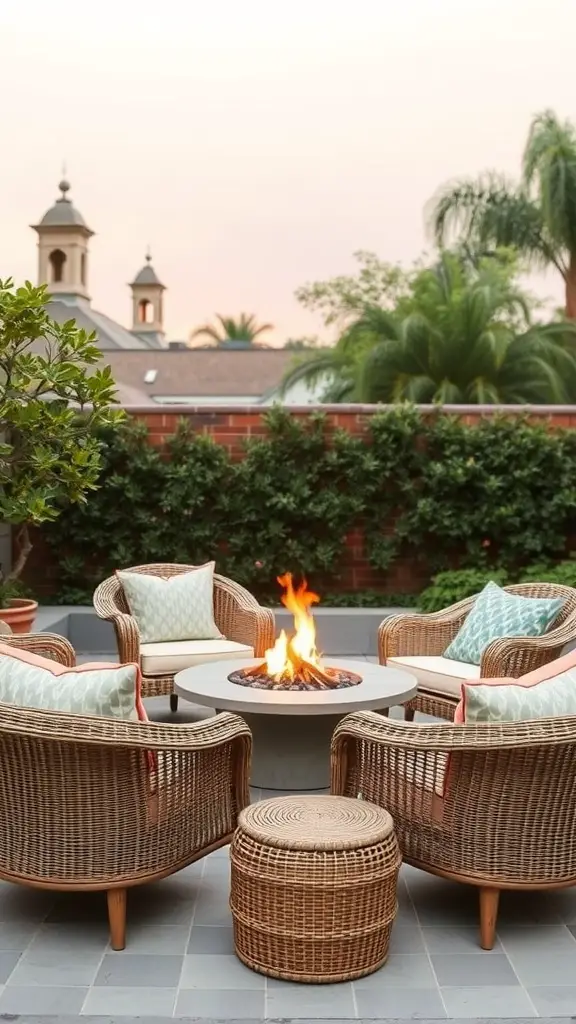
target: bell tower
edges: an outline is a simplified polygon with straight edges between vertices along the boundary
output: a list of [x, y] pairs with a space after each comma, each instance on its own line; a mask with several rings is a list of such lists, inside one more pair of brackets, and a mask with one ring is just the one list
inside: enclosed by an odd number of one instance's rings
[[132, 293], [132, 333], [145, 337], [154, 336], [161, 344], [164, 338], [163, 317], [163, 293], [166, 289], [158, 277], [152, 265], [150, 252], [148, 251], [145, 258], [145, 264], [137, 274], [130, 286]]
[[69, 295], [83, 298], [89, 301], [88, 284], [88, 242], [94, 233], [86, 224], [82, 216], [68, 196], [71, 184], [64, 178], [59, 184], [60, 196], [44, 215], [39, 223], [32, 226], [38, 235], [38, 284], [48, 284], [51, 295]]

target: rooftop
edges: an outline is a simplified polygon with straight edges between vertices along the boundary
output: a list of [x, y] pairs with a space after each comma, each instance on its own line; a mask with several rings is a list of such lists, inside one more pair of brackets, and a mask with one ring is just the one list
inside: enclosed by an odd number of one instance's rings
[[106, 351], [103, 361], [111, 366], [113, 375], [118, 382], [144, 392], [150, 400], [156, 396], [209, 397], [227, 397], [242, 396], [258, 398], [276, 389], [293, 357], [293, 352], [282, 349], [235, 350], [230, 349], [195, 349], [142, 351], [114, 350]]
[[[147, 352], [158, 347], [159, 343], [153, 335], [149, 338], [145, 338], [128, 330], [104, 314], [94, 309], [86, 299], [75, 295], [63, 295], [59, 294], [57, 298], [53, 298], [48, 307], [48, 312], [56, 321], [63, 323], [73, 318], [79, 327], [91, 332], [96, 330], [98, 347], [106, 353], [106, 361], [109, 362], [113, 351], [120, 349], [128, 349]], [[130, 380], [126, 384], [133, 384]]]

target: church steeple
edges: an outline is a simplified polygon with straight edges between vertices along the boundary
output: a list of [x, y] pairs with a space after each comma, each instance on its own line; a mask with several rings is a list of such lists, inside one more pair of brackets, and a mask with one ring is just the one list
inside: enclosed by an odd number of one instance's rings
[[148, 248], [145, 258], [145, 264], [137, 274], [131, 284], [133, 313], [132, 332], [141, 336], [155, 335], [161, 343], [164, 337], [163, 322], [163, 292], [166, 290], [153, 267], [151, 254]]
[[50, 292], [55, 295], [64, 294], [90, 299], [87, 288], [88, 280], [88, 242], [94, 233], [86, 224], [82, 216], [68, 196], [70, 184], [64, 177], [59, 184], [60, 196], [42, 218], [39, 223], [32, 226], [38, 235], [38, 283], [48, 284]]

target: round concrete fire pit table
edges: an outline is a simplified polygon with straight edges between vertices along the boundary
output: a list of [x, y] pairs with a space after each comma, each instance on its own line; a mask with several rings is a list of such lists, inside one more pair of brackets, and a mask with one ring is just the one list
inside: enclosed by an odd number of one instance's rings
[[175, 678], [175, 691], [184, 699], [222, 711], [232, 711], [242, 716], [252, 731], [254, 746], [251, 782], [253, 786], [272, 790], [295, 791], [323, 789], [330, 785], [330, 745], [332, 734], [337, 724], [345, 715], [357, 710], [381, 710], [410, 700], [416, 695], [416, 679], [406, 672], [367, 662], [335, 657], [323, 659], [326, 666], [348, 670], [362, 676], [362, 681], [357, 685], [337, 689], [305, 691], [259, 689], [230, 682], [228, 674], [258, 663], [254, 657], [235, 660], [222, 660], [196, 666], [179, 672]]

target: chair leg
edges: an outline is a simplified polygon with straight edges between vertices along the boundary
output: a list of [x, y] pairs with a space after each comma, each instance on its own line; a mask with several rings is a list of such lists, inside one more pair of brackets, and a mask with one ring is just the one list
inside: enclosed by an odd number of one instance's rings
[[491, 950], [494, 944], [500, 894], [500, 890], [495, 888], [482, 887], [479, 891], [480, 911], [480, 944], [482, 949]]
[[408, 722], [413, 722], [415, 715], [415, 707], [405, 706], [404, 709], [404, 720]]
[[126, 888], [115, 888], [107, 891], [107, 899], [110, 939], [111, 945], [113, 949], [118, 951], [125, 949], [127, 892]]
[[177, 712], [178, 708], [178, 703], [179, 699], [177, 694], [173, 693], [170, 696], [170, 709], [173, 713]]

